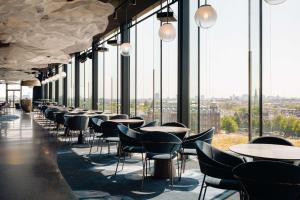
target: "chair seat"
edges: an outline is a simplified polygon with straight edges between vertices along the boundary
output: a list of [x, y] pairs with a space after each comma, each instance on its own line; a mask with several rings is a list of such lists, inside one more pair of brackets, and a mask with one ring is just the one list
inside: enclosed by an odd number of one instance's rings
[[[163, 154], [151, 153], [147, 153], [146, 156], [146, 158], [156, 160], [165, 160], [174, 159], [176, 157], [177, 153], [172, 154], [174, 155], [167, 154]], [[171, 159], [170, 157], [171, 155]]]
[[120, 142], [119, 137], [108, 137], [103, 139], [106, 141], [111, 142], [119, 142], [119, 140]]
[[95, 137], [100, 138], [103, 136], [103, 133], [95, 133]]
[[230, 190], [238, 190], [238, 192], [241, 188], [239, 181], [234, 179], [221, 179], [208, 176], [206, 176], [205, 182], [207, 186], [213, 187], [221, 189]]
[[181, 152], [181, 154], [188, 155], [197, 155], [196, 149], [183, 149]]
[[125, 146], [124, 148], [123, 146], [123, 151], [131, 153], [144, 153], [145, 151], [144, 147], [142, 146]]

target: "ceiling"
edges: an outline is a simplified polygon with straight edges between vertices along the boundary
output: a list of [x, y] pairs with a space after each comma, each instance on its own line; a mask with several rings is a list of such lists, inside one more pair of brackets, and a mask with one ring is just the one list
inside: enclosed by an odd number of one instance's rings
[[[8, 0], [0, 0], [0, 80], [12, 81], [21, 80], [29, 80], [34, 79], [36, 70], [46, 69], [49, 64], [62, 63], [68, 63], [70, 58], [70, 54], [81, 51], [90, 47], [93, 40], [98, 41], [106, 34], [110, 32], [126, 22], [126, 7], [122, 6], [126, 0]], [[137, 15], [142, 11], [159, 2], [159, 0], [136, 0], [136, 5], [128, 6], [128, 19], [132, 18]], [[112, 15], [117, 7], [118, 18], [114, 20]]]
[[[90, 46], [94, 35], [104, 32], [108, 24], [108, 16], [114, 12], [114, 7], [107, 0], [107, 3], [96, 0], [11, 0], [0, 0], [0, 80], [25, 80], [35, 78], [32, 69], [46, 68], [50, 63], [68, 63], [69, 59], [69, 54], [84, 50]], [[110, 1], [116, 5], [116, 1]]]

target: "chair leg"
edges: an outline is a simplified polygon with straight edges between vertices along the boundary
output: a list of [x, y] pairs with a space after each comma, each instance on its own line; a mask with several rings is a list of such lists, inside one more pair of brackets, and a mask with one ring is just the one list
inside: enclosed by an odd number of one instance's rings
[[110, 142], [108, 142], [108, 154], [110, 154]]
[[202, 192], [204, 186], [206, 175], [204, 175], [203, 180], [201, 186], [200, 194], [199, 195], [198, 200], [202, 199], [201, 198]]
[[181, 179], [181, 175], [179, 165], [179, 160], [177, 155], [177, 166], [178, 172], [179, 182]]
[[207, 187], [206, 185], [205, 187], [203, 197], [203, 199], [202, 200], [206, 199], [205, 198]]
[[147, 160], [145, 158], [146, 171], [146, 177], [148, 176], [147, 173], [148, 173], [147, 170], [148, 172]]
[[[125, 152], [123, 152], [123, 158], [122, 171], [124, 166], [126, 155], [125, 157]], [[121, 153], [120, 151], [119, 155]]]
[[171, 159], [169, 163], [170, 165], [170, 173], [171, 171], [170, 177], [172, 189], [173, 189], [173, 160]]
[[141, 190], [143, 190], [144, 185], [145, 171], [145, 162], [147, 162], [146, 157], [144, 161], [143, 157], [143, 153], [142, 155], [142, 160], [143, 170], [142, 181]]
[[120, 161], [120, 157], [122, 156], [118, 155], [118, 160], [115, 172], [115, 176], [116, 175], [118, 167]]
[[92, 149], [94, 141], [95, 135], [93, 135], [92, 142], [90, 143], [90, 147], [89, 156], [90, 156]]

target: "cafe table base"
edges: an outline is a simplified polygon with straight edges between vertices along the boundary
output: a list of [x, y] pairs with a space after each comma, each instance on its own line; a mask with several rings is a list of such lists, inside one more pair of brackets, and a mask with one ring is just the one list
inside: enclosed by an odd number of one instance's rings
[[[154, 165], [154, 178], [161, 179], [163, 179], [170, 178], [172, 174], [172, 178], [173, 177], [175, 177], [176, 169], [173, 161], [169, 160], [155, 160]], [[170, 164], [172, 167], [172, 173], [171, 171]]]

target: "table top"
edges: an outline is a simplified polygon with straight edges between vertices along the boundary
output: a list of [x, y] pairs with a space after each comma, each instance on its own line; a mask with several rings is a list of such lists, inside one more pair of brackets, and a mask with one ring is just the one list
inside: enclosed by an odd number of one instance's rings
[[80, 113], [80, 114], [73, 113], [71, 114], [67, 114], [64, 116], [69, 117], [80, 116], [95, 117], [100, 115], [101, 114], [93, 113], [82, 113], [84, 114]]
[[140, 128], [141, 131], [148, 132], [160, 132], [177, 133], [187, 132], [191, 129], [182, 127], [168, 126], [154, 126], [152, 127], [146, 127]]
[[138, 119], [116, 119], [112, 120], [108, 120], [111, 121], [119, 123], [128, 124], [134, 124], [144, 122], [144, 120]]
[[241, 144], [237, 145], [234, 145], [228, 148], [232, 151], [236, 153], [242, 155], [255, 158], [261, 158], [277, 160], [295, 161], [300, 160], [300, 148], [298, 147], [281, 145], [269, 144]]

